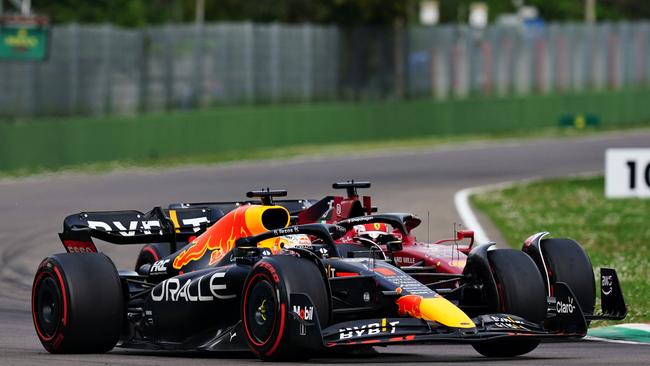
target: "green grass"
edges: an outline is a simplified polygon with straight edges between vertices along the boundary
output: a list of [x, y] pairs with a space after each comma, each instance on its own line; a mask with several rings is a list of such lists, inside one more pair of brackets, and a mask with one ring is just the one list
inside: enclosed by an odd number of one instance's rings
[[568, 128], [544, 128], [531, 131], [521, 131], [485, 134], [474, 134], [443, 136], [428, 136], [417, 138], [409, 138], [373, 141], [364, 141], [349, 143], [310, 144], [287, 146], [279, 148], [270, 148], [235, 150], [211, 154], [152, 158], [148, 159], [99, 162], [64, 166], [54, 169], [42, 166], [4, 171], [0, 171], [0, 178], [18, 178], [33, 175], [55, 173], [68, 173], [99, 174], [115, 170], [142, 168], [148, 168], [157, 170], [192, 165], [210, 165], [222, 163], [245, 161], [259, 161], [300, 157], [332, 157], [353, 154], [366, 154], [380, 151], [385, 152], [413, 151], [464, 144], [473, 144], [526, 139], [549, 138], [571, 138], [594, 135], [615, 131], [638, 130], [648, 130], [648, 122], [608, 127], [580, 129]]
[[621, 281], [629, 312], [626, 322], [649, 321], [650, 281], [650, 200], [634, 199], [604, 199], [604, 181], [602, 177], [544, 181], [519, 185], [502, 190], [483, 193], [472, 197], [472, 203], [491, 218], [506, 240], [513, 247], [520, 248], [524, 239], [533, 233], [541, 231], [549, 231], [553, 237], [568, 237], [576, 240], [586, 249], [595, 268], [604, 267], [612, 267], [616, 269]]

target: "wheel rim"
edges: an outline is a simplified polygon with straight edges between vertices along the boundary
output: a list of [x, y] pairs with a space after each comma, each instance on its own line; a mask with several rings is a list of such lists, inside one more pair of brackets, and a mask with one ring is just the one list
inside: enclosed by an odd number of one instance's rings
[[262, 280], [254, 285], [250, 292], [246, 310], [249, 321], [249, 325], [250, 334], [256, 342], [262, 343], [266, 343], [271, 337], [275, 328], [277, 313], [277, 301], [274, 288], [267, 280]]
[[59, 286], [51, 276], [46, 276], [40, 283], [36, 294], [35, 305], [35, 310], [37, 317], [38, 326], [45, 337], [52, 337], [57, 331], [61, 322], [62, 305]]

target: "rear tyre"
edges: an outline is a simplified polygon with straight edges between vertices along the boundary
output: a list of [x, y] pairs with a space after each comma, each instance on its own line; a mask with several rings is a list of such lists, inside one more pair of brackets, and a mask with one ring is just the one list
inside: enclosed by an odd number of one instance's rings
[[579, 244], [573, 240], [569, 239], [544, 239], [540, 243], [548, 269], [552, 287], [556, 282], [565, 282], [571, 289], [574, 293], [584, 313], [589, 314], [593, 314], [595, 307], [595, 299], [596, 295], [594, 274], [592, 265], [588, 256]]
[[276, 256], [265, 258], [255, 265], [245, 281], [241, 307], [242, 311], [242, 321], [247, 341], [252, 351], [259, 357], [265, 360], [306, 360], [319, 351], [320, 345], [312, 344], [304, 344], [306, 337], [298, 337], [289, 330], [290, 295], [299, 293], [307, 295], [310, 299], [314, 307], [314, 311], [317, 315], [321, 329], [328, 325], [330, 314], [330, 301], [324, 279], [318, 267], [312, 262], [306, 259], [290, 256]]
[[102, 253], [67, 253], [65, 254], [56, 254], [42, 261], [36, 273], [32, 290], [32, 310], [33, 320], [37, 335], [46, 350], [51, 353], [103, 353], [109, 351], [117, 344], [124, 322], [124, 312], [123, 290], [117, 271], [111, 260]]
[[[171, 249], [169, 243], [154, 243], [152, 244], [148, 244], [142, 247], [136, 261], [135, 270], [139, 272], [143, 265], [151, 265], [157, 261], [166, 257], [171, 254]], [[143, 274], [149, 274], [147, 273], [140, 273]]]
[[[542, 323], [546, 316], [546, 294], [544, 285], [541, 275], [532, 259], [523, 252], [511, 249], [488, 250], [488, 256], [497, 285], [498, 298], [500, 299], [500, 307], [497, 311], [518, 316], [535, 323]], [[503, 339], [473, 344], [474, 349], [484, 356], [491, 357], [512, 357], [522, 355], [530, 352], [538, 346], [539, 340], [523, 338]]]

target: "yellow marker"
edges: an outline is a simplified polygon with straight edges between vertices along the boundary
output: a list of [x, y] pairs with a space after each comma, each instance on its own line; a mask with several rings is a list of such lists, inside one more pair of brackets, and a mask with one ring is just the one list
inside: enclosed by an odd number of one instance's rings
[[169, 210], [170, 218], [172, 221], [174, 225], [175, 231], [176, 233], [180, 233], [180, 227], [177, 216], [176, 210]]

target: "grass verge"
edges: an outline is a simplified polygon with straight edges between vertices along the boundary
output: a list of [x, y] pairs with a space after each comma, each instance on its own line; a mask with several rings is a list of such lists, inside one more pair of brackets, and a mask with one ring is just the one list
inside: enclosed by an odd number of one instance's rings
[[527, 139], [554, 138], [574, 138], [601, 134], [616, 131], [648, 131], [648, 121], [640, 123], [607, 127], [579, 129], [558, 127], [538, 129], [533, 131], [520, 131], [486, 134], [474, 134], [443, 136], [429, 136], [417, 138], [411, 138], [375, 141], [365, 141], [349, 143], [313, 144], [294, 145], [277, 148], [271, 148], [236, 150], [219, 153], [202, 155], [189, 155], [148, 159], [100, 162], [77, 165], [70, 165], [55, 169], [41, 166], [5, 171], [0, 171], [0, 178], [17, 178], [41, 174], [58, 173], [99, 174], [114, 170], [144, 168], [149, 168], [158, 170], [190, 165], [207, 165], [243, 161], [259, 161], [303, 157], [333, 157], [354, 154], [366, 154], [380, 151], [385, 152], [414, 151], [450, 146], [461, 144], [515, 141]]
[[568, 237], [577, 240], [587, 251], [595, 268], [604, 267], [615, 267], [621, 281], [629, 312], [625, 322], [637, 322], [650, 321], [648, 310], [648, 302], [650, 298], [650, 283], [648, 273], [650, 266], [650, 224], [650, 200], [632, 199], [621, 199], [609, 200], [604, 198], [604, 181], [602, 177], [593, 178], [576, 178], [561, 180], [551, 180], [519, 185], [502, 190], [483, 193], [472, 197], [472, 204], [483, 212], [492, 220], [511, 246], [519, 248], [524, 239], [533, 233], [541, 231], [549, 231], [553, 237]]

